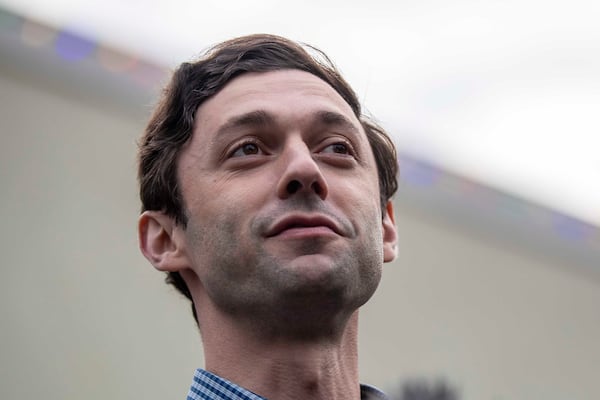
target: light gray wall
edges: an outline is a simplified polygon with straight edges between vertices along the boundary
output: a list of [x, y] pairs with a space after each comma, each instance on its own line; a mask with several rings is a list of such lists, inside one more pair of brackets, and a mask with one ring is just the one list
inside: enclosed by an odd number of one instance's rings
[[[0, 286], [0, 399], [168, 399], [184, 398], [194, 369], [203, 364], [200, 343], [187, 303], [162, 282], [162, 277], [138, 254], [135, 228], [138, 210], [135, 176], [135, 141], [143, 127], [147, 112], [131, 113], [107, 102], [96, 102], [10, 69], [0, 69], [0, 110], [1, 132], [0, 161], [0, 221], [0, 247], [3, 258]], [[561, 259], [487, 235], [397, 199], [396, 204], [400, 243], [399, 261], [386, 266], [382, 286], [361, 315], [361, 371], [363, 380], [390, 389], [399, 379], [443, 377], [460, 388], [464, 400], [600, 399], [598, 379], [600, 368], [600, 275], [571, 266], [568, 258]]]
[[161, 281], [161, 276], [148, 266], [137, 250], [136, 225], [138, 210], [135, 175], [135, 141], [143, 126], [142, 122], [59, 93], [51, 92], [22, 81], [0, 76], [2, 139], [0, 162], [2, 196], [0, 202], [0, 240], [3, 255], [1, 288], [2, 342], [0, 399], [46, 398], [51, 399], [79, 399], [183, 398], [194, 367], [200, 363], [199, 342], [187, 308]]
[[460, 227], [401, 206], [398, 210], [397, 222], [400, 232], [400, 256], [398, 262], [387, 266], [380, 290], [365, 309], [362, 321], [362, 371], [369, 380], [385, 386], [398, 375], [405, 377], [444, 377], [461, 388], [465, 399], [547, 399], [599, 399], [600, 391], [597, 382], [600, 365], [600, 277], [577, 272], [575, 266], [496, 241], [490, 240]]

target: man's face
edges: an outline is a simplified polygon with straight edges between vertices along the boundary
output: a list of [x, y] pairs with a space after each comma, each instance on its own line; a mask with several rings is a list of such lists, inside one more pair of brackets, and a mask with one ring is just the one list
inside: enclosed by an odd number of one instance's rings
[[324, 311], [329, 307], [353, 311], [368, 300], [378, 285], [383, 260], [382, 213], [380, 207], [377, 169], [366, 135], [350, 107], [333, 88], [312, 74], [294, 69], [263, 73], [247, 73], [233, 80], [197, 109], [193, 138], [181, 154], [178, 171], [188, 223], [182, 234], [189, 268], [197, 275], [202, 295], [218, 309], [236, 315], [256, 315], [296, 310], [313, 303]]

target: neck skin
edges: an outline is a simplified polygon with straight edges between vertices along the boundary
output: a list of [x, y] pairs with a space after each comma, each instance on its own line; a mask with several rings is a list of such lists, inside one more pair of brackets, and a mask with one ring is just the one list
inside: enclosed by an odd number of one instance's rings
[[358, 310], [349, 316], [339, 331], [320, 338], [289, 339], [263, 334], [221, 312], [205, 299], [195, 299], [200, 324], [205, 358], [205, 369], [271, 400], [314, 399], [344, 400], [360, 398], [357, 345]]

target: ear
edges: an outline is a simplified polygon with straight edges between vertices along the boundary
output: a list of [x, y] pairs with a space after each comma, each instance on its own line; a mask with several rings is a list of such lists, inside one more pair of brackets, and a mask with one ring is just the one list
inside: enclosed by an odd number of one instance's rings
[[139, 246], [142, 253], [157, 270], [168, 272], [180, 271], [190, 266], [185, 250], [185, 244], [182, 229], [172, 218], [159, 211], [146, 211], [141, 214], [138, 223], [138, 230]]
[[382, 223], [383, 233], [383, 248], [384, 262], [391, 262], [396, 258], [397, 254], [397, 232], [395, 224], [395, 220], [392, 201], [388, 201], [386, 207], [383, 217]]

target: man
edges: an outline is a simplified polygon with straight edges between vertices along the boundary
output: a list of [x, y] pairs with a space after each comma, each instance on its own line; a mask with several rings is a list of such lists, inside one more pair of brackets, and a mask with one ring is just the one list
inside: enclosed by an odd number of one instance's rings
[[394, 146], [383, 130], [363, 116], [355, 94], [323, 53], [277, 36], [255, 35], [229, 40], [210, 49], [198, 62], [181, 64], [166, 89], [140, 143], [139, 176], [143, 212], [139, 220], [139, 242], [142, 253], [158, 270], [168, 272], [167, 281], [190, 299], [203, 341], [205, 368], [197, 371], [187, 399], [375, 399], [386, 398], [375, 388], [359, 385], [357, 353], [358, 308], [372, 296], [380, 280], [382, 263], [393, 260], [396, 253], [396, 232], [390, 199], [396, 189], [397, 162]]

